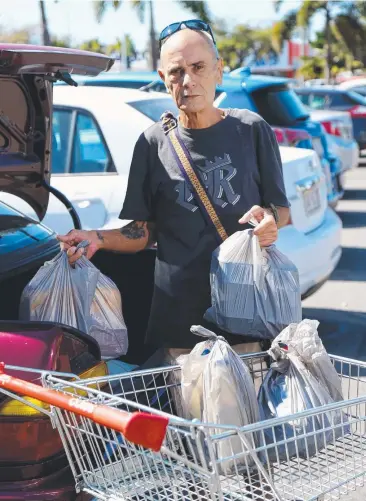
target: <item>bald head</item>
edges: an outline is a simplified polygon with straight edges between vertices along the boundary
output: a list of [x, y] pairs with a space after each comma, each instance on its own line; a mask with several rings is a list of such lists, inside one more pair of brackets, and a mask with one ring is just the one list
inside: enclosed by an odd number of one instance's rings
[[185, 50], [189, 51], [202, 48], [211, 54], [213, 60], [216, 61], [219, 57], [216, 45], [214, 43], [210, 35], [206, 32], [184, 28], [170, 36], [163, 44], [161, 50], [161, 65], [164, 66], [169, 55]]

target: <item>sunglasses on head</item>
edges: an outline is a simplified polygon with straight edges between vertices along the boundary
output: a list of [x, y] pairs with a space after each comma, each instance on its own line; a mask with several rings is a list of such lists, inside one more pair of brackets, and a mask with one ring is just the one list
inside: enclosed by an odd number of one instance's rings
[[160, 50], [164, 42], [171, 36], [182, 29], [187, 28], [193, 30], [200, 31], [208, 33], [211, 37], [216, 46], [216, 42], [210, 26], [206, 23], [198, 19], [194, 19], [180, 22], [173, 23], [169, 25], [161, 31], [159, 38], [159, 48]]

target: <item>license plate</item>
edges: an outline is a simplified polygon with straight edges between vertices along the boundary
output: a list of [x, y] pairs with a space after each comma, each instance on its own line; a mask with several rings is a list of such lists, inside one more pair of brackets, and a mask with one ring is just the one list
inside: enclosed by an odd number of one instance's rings
[[305, 212], [307, 216], [308, 216], [318, 211], [321, 206], [320, 194], [318, 186], [315, 186], [310, 189], [303, 192], [303, 200]]
[[313, 138], [312, 141], [314, 149], [320, 158], [321, 159], [323, 158], [324, 154], [324, 150], [320, 138]]

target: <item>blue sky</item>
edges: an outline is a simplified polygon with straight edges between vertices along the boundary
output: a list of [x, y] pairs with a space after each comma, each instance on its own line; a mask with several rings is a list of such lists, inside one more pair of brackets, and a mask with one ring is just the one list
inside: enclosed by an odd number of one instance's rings
[[[147, 24], [141, 24], [129, 1], [124, 0], [122, 7], [116, 12], [111, 8], [106, 14], [101, 24], [96, 23], [91, 0], [59, 0], [56, 4], [53, 0], [49, 0], [45, 3], [51, 32], [59, 37], [69, 36], [74, 43], [97, 37], [104, 43], [113, 43], [117, 38], [127, 34], [131, 35], [136, 45], [138, 50], [145, 49], [148, 38]], [[254, 26], [269, 26], [277, 17], [274, 12], [272, 0], [207, 0], [210, 10], [214, 17], [225, 19], [229, 26], [238, 23], [248, 23]], [[10, 30], [39, 25], [40, 17], [37, 0], [1, 0], [0, 26]], [[191, 14], [180, 7], [175, 0], [154, 0], [156, 24], [158, 32], [168, 24], [175, 21], [190, 18]], [[286, 0], [280, 14], [299, 6], [300, 0]], [[321, 21], [314, 20], [316, 25]]]

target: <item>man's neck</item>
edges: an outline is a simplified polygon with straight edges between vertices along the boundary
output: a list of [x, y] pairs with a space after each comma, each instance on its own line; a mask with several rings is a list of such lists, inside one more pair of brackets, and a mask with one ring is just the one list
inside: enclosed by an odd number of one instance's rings
[[210, 127], [221, 121], [224, 117], [223, 111], [214, 107], [209, 110], [204, 111], [199, 113], [191, 113], [187, 114], [180, 110], [179, 116], [179, 120], [182, 126], [186, 128], [193, 129], [201, 129]]

